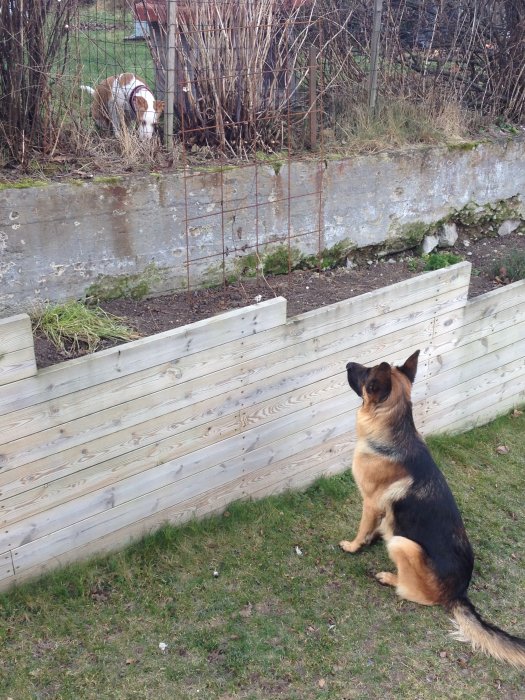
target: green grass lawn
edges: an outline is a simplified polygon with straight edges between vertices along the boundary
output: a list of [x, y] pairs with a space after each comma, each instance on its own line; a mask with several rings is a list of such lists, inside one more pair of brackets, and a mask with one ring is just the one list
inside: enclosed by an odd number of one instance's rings
[[99, 11], [93, 5], [80, 10], [79, 15], [81, 26], [73, 42], [70, 71], [74, 74], [79, 67], [82, 83], [92, 86], [109, 76], [125, 72], [136, 73], [154, 88], [155, 83], [154, 66], [146, 41], [125, 42], [124, 37], [133, 34], [133, 19], [130, 12], [113, 14]]
[[[361, 505], [350, 473], [318, 482], [307, 491], [231, 506], [223, 516], [177, 528], [170, 527], [117, 555], [74, 566], [0, 596], [0, 697], [21, 700], [32, 698], [75, 699], [262, 699], [357, 698], [399, 700], [453, 698], [517, 700], [525, 696], [525, 674], [481, 655], [449, 637], [451, 625], [442, 609], [422, 607], [397, 599], [393, 591], [374, 582], [372, 574], [389, 566], [383, 545], [378, 544], [355, 556], [343, 555], [336, 543], [355, 534]], [[470, 597], [486, 619], [525, 637], [525, 415], [503, 417], [490, 425], [456, 437], [440, 437], [430, 440], [434, 455], [445, 472], [462, 511], [477, 557]], [[509, 451], [501, 455], [496, 449], [504, 444]]]
[[59, 123], [68, 124], [72, 117], [87, 129], [93, 124], [90, 114], [92, 97], [80, 91], [80, 85], [95, 86], [107, 77], [125, 72], [132, 72], [142, 78], [155, 91], [155, 75], [154, 66], [150, 51], [145, 41], [124, 41], [125, 37], [133, 34], [134, 21], [130, 12], [114, 14], [102, 11], [92, 4], [79, 9], [78, 22], [68, 39], [66, 61], [61, 55], [56, 62], [56, 72], [52, 79], [54, 107], [54, 119]]

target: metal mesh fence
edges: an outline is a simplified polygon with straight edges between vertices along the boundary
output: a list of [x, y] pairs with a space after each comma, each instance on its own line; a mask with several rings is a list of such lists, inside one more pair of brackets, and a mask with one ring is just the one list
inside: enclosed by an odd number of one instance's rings
[[[352, 132], [356, 124], [356, 109], [368, 103], [371, 72], [377, 68], [378, 109], [392, 99], [435, 109], [452, 102], [478, 114], [519, 120], [523, 117], [525, 93], [525, 0], [316, 0], [61, 0], [4, 0], [0, 6], [0, 131], [12, 155], [19, 159], [21, 138], [47, 151], [76, 115], [79, 83], [93, 87], [108, 77], [131, 71], [149, 84], [159, 100], [166, 99], [167, 141], [207, 144], [233, 156], [283, 144], [290, 111], [296, 123], [322, 93], [323, 125]], [[315, 96], [309, 89], [310, 48], [315, 45], [318, 82]], [[377, 27], [378, 64], [373, 64], [374, 18], [380, 17]]]
[[[326, 243], [322, 224], [324, 161], [328, 149], [342, 154], [359, 138], [368, 152], [386, 147], [382, 136], [390, 120], [398, 120], [386, 137], [395, 146], [401, 129], [416, 129], [409, 137], [431, 143], [439, 120], [455, 104], [462, 112], [503, 120], [522, 119], [525, 95], [525, 0], [333, 0], [44, 0], [27, 5], [21, 0], [4, 0], [0, 12], [0, 132], [5, 159], [26, 164], [35, 157], [68, 159], [68, 150], [77, 158], [107, 149], [110, 155], [99, 167], [118, 167], [124, 149], [110, 129], [97, 135], [90, 113], [91, 99], [79, 89], [82, 84], [94, 88], [106, 78], [132, 72], [148, 85], [157, 100], [164, 100], [163, 131], [158, 131], [170, 166], [183, 170], [185, 201], [181, 203], [187, 288], [197, 285], [196, 272], [208, 264], [225, 283], [230, 275], [232, 258], [242, 257], [244, 274], [263, 275], [265, 253], [276, 246], [284, 250], [284, 272], [299, 264], [322, 268]], [[216, 200], [206, 202], [205, 194], [195, 195], [196, 181], [207, 172]], [[315, 176], [301, 180], [296, 163], [313, 159]], [[242, 178], [251, 196], [238, 196], [235, 181]], [[372, 76], [377, 76], [377, 101], [372, 102]], [[140, 148], [134, 151], [135, 167], [145, 155]], [[279, 225], [272, 220], [276, 208], [280, 210]], [[373, 43], [378, 47], [378, 63], [374, 63]], [[98, 151], [90, 145], [96, 133]]]

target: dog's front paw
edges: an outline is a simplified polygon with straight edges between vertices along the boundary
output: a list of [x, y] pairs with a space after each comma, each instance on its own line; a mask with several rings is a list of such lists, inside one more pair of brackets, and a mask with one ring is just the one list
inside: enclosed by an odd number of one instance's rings
[[351, 553], [355, 553], [360, 549], [362, 545], [355, 540], [351, 541], [342, 540], [344, 541], [339, 542], [339, 546], [344, 552]]

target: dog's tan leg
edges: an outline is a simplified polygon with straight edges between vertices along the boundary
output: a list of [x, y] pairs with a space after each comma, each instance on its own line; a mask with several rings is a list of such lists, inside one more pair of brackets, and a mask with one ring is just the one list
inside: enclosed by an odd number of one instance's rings
[[349, 553], [355, 553], [363, 546], [371, 543], [378, 533], [378, 527], [381, 520], [382, 514], [375, 506], [364, 501], [361, 519], [357, 534], [352, 541], [343, 540], [339, 544], [342, 550]]
[[429, 566], [426, 555], [420, 545], [410, 539], [399, 536], [394, 536], [387, 542], [387, 549], [390, 557], [396, 566], [398, 575], [388, 572], [380, 572], [375, 576], [382, 584], [395, 586], [397, 594], [402, 598], [424, 605], [434, 605], [439, 603], [440, 597], [440, 587], [435, 575]]

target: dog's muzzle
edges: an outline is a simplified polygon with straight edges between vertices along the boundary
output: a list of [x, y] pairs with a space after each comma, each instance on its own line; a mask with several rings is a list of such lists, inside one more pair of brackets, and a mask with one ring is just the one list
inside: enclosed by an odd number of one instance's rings
[[346, 366], [348, 382], [350, 386], [358, 396], [362, 397], [362, 389], [368, 375], [369, 369], [357, 363], [349, 362]]

